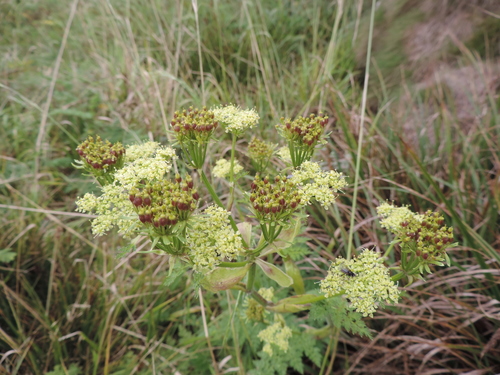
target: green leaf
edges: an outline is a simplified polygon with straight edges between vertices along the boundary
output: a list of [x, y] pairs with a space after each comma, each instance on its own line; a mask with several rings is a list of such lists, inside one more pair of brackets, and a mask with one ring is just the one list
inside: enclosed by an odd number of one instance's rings
[[292, 285], [293, 279], [288, 275], [276, 266], [265, 261], [257, 257], [256, 263], [269, 278], [277, 282], [280, 286], [285, 287]]
[[116, 253], [116, 257], [117, 259], [121, 259], [125, 257], [129, 254], [134, 251], [136, 247], [135, 244], [131, 243], [129, 245], [119, 248]]
[[10, 248], [6, 248], [4, 249], [0, 249], [0, 262], [3, 263], [9, 263], [13, 261], [16, 258], [17, 254], [16, 252], [11, 251], [11, 249]]
[[220, 267], [216, 268], [210, 272], [201, 280], [200, 285], [207, 290], [215, 292], [226, 290], [230, 288], [234, 285], [239, 282], [244, 278], [250, 267], [250, 264], [248, 264], [244, 267], [232, 268]]

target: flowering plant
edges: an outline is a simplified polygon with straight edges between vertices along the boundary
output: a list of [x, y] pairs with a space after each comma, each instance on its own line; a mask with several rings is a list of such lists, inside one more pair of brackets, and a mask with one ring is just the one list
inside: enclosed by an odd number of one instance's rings
[[[300, 235], [307, 208], [315, 203], [326, 209], [335, 203], [347, 183], [342, 173], [323, 169], [320, 163], [311, 160], [318, 145], [326, 142], [324, 133], [329, 118], [322, 114], [281, 120], [277, 126], [287, 145], [278, 152], [287, 168], [276, 170], [272, 161], [276, 146], [253, 137], [248, 146], [248, 155], [253, 163], [254, 177], [244, 178], [253, 172], [244, 170], [244, 159], [236, 156], [236, 141], [259, 121], [258, 112], [229, 105], [207, 109], [191, 108], [175, 112], [171, 125], [176, 141], [171, 147], [152, 142], [124, 147], [91, 136], [76, 149], [82, 159], [75, 165], [94, 176], [100, 185], [101, 195], [87, 194], [77, 201], [78, 211], [97, 214], [91, 225], [94, 235], [101, 235], [116, 226], [121, 234], [132, 241], [139, 236], [147, 236], [151, 242], [151, 252], [171, 256], [171, 267], [181, 264], [193, 270], [200, 286], [209, 291], [237, 290], [247, 296], [243, 303], [247, 320], [264, 325], [257, 337], [263, 342], [263, 352], [270, 356], [276, 351], [287, 352], [299, 326], [283, 316], [308, 310], [317, 318], [326, 320], [326, 331], [333, 326], [345, 327], [356, 333], [370, 335], [360, 318], [373, 315], [379, 305], [398, 302], [399, 290], [396, 282], [404, 277], [411, 283], [413, 279], [431, 271], [430, 266], [441, 266], [450, 261], [446, 251], [452, 244], [452, 228], [444, 226], [444, 218], [437, 213], [415, 214], [406, 207], [398, 208], [387, 202], [377, 209], [382, 218], [381, 225], [396, 236], [389, 250], [400, 244], [402, 262], [395, 268], [398, 272], [392, 276], [382, 255], [367, 249], [350, 259], [336, 257], [320, 284], [306, 285], [301, 271], [295, 262], [306, 255]], [[229, 156], [214, 163], [206, 155], [219, 126], [231, 135], [232, 145]], [[224, 195], [225, 203], [205, 172], [210, 165], [212, 177], [228, 180], [229, 192]], [[175, 150], [176, 145], [182, 152], [183, 165]], [[244, 219], [237, 223], [234, 216], [238, 211]], [[276, 286], [282, 287], [277, 294], [273, 291]]]

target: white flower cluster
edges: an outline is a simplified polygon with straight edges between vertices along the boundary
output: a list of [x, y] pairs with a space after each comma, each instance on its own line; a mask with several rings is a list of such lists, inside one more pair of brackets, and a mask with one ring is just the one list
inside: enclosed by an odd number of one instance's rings
[[187, 244], [190, 250], [189, 254], [193, 263], [193, 268], [198, 271], [214, 269], [221, 261], [227, 259], [231, 261], [244, 251], [239, 233], [233, 231], [228, 218], [230, 213], [222, 208], [212, 205], [205, 210], [204, 213], [196, 217], [187, 233]]
[[238, 135], [251, 128], [257, 124], [260, 118], [255, 109], [250, 109], [244, 110], [239, 107], [239, 106], [229, 105], [211, 108], [214, 115], [214, 119], [219, 122], [225, 124], [225, 133], [234, 133]]
[[391, 280], [388, 269], [382, 263], [382, 259], [376, 252], [368, 250], [364, 250], [358, 257], [348, 260], [339, 257], [332, 263], [325, 279], [321, 281], [320, 286], [321, 290], [327, 298], [344, 293], [344, 295], [350, 302], [350, 306], [364, 316], [372, 316], [380, 302], [392, 303], [397, 303], [399, 296], [399, 291], [397, 285]]
[[114, 227], [118, 227], [119, 233], [130, 238], [137, 228], [137, 216], [129, 199], [128, 190], [136, 186], [139, 181], [144, 180], [149, 181], [162, 178], [172, 167], [171, 161], [176, 158], [175, 151], [169, 147], [161, 147], [157, 142], [148, 142], [141, 145], [133, 145], [126, 148], [125, 158], [126, 162], [123, 167], [115, 172], [113, 183], [102, 187], [102, 194], [98, 196], [88, 193], [76, 201], [77, 211], [82, 212], [94, 213], [98, 216], [92, 222], [92, 232], [97, 236], [103, 235]]
[[334, 202], [337, 197], [336, 193], [346, 186], [347, 184], [342, 174], [333, 170], [327, 171], [323, 171], [318, 163], [306, 161], [297, 169], [293, 171], [293, 174], [290, 179], [294, 183], [300, 186], [301, 198], [301, 204], [310, 204], [312, 199], [316, 200], [325, 208]]
[[386, 202], [377, 207], [377, 213], [381, 216], [385, 218], [380, 221], [382, 227], [389, 230], [394, 233], [401, 229], [401, 223], [410, 221], [413, 219], [417, 220], [418, 222], [422, 222], [424, 216], [413, 212], [406, 206], [397, 207], [387, 202]]
[[292, 334], [292, 330], [287, 326], [283, 323], [278, 321], [258, 333], [258, 338], [265, 343], [263, 349], [263, 351], [267, 353], [271, 356], [273, 355], [273, 349], [271, 345], [275, 345], [280, 349], [285, 352], [288, 350], [289, 345], [288, 341]]
[[[212, 172], [215, 177], [221, 178], [225, 178], [230, 176], [231, 162], [225, 159], [221, 159], [216, 162], [216, 164], [214, 168], [213, 168]], [[239, 162], [235, 160], [234, 162], [233, 169], [233, 173], [234, 177], [236, 175], [243, 170], [243, 168], [239, 163]]]

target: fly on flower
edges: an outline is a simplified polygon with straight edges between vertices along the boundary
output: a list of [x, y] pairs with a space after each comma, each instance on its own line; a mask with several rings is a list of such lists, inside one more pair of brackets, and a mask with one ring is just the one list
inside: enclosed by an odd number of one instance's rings
[[348, 268], [344, 266], [340, 268], [340, 271], [346, 275], [346, 276], [353, 277], [358, 276], [355, 273]]

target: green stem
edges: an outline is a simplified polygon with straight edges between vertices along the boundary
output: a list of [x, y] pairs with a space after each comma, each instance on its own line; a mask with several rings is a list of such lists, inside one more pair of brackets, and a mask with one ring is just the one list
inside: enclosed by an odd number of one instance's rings
[[243, 262], [220, 262], [219, 265], [221, 267], [232, 268], [236, 268], [243, 267], [249, 263], [245, 261], [241, 261]]
[[254, 281], [255, 281], [256, 267], [255, 263], [253, 264], [252, 264], [248, 273], [248, 276], [246, 289], [247, 293], [248, 293], [252, 292]]
[[263, 298], [257, 291], [252, 291], [251, 294], [254, 299], [261, 305], [265, 307], [266, 307], [270, 305], [268, 301]]

